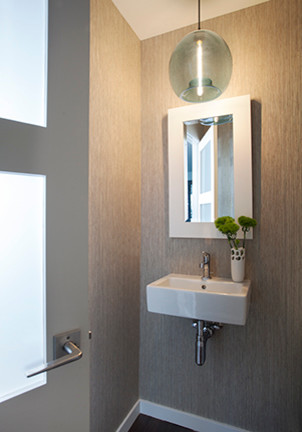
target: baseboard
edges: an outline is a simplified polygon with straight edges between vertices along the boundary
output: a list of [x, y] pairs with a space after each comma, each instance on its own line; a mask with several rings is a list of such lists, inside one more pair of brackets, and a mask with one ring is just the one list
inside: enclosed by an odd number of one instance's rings
[[116, 431], [117, 432], [128, 432], [130, 428], [140, 413], [140, 400], [138, 400], [132, 408], [122, 423], [118, 428]]
[[197, 432], [248, 432], [248, 431], [212, 420], [188, 413], [154, 403], [144, 400], [138, 400], [116, 432], [127, 432], [132, 425], [139, 414], [143, 414], [184, 427], [191, 429]]
[[140, 413], [165, 421], [179, 425], [193, 430], [199, 432], [248, 432], [248, 431], [232, 426], [228, 425], [205, 418], [195, 415], [160, 405], [144, 400], [140, 400]]

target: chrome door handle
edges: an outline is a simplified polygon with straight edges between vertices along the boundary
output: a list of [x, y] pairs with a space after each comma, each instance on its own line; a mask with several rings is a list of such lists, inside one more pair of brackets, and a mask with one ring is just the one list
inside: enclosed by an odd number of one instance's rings
[[[32, 371], [27, 374], [27, 378], [29, 378], [37, 375], [54, 369], [70, 363], [81, 359], [83, 354], [80, 348], [71, 340], [65, 340], [67, 339], [71, 339], [73, 334], [70, 332], [61, 334], [54, 337], [54, 341], [56, 342], [56, 348], [58, 351], [58, 343], [63, 342], [60, 347], [62, 353], [65, 352], [68, 354], [59, 357], [54, 360], [48, 363], [40, 369], [36, 370], [37, 371]], [[74, 333], [75, 339], [79, 339], [79, 331], [76, 333]]]

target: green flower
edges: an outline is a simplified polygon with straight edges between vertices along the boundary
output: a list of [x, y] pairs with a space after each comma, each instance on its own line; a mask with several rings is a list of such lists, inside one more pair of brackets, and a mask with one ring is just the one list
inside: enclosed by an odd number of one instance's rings
[[218, 230], [223, 234], [226, 235], [231, 248], [233, 247], [237, 249], [238, 249], [238, 247], [239, 241], [236, 239], [238, 230], [240, 229], [239, 225], [236, 224], [234, 219], [232, 217], [228, 216], [224, 216], [215, 220], [215, 225]]
[[243, 233], [244, 233], [243, 248], [245, 248], [246, 233], [250, 231], [250, 227], [251, 229], [257, 225], [257, 221], [252, 218], [244, 216], [240, 216], [238, 219], [239, 225], [235, 223], [234, 217], [226, 216], [216, 218], [215, 222], [215, 226], [222, 234], [226, 235], [231, 248], [238, 249], [239, 241], [237, 238], [237, 233], [241, 226]]
[[238, 219], [238, 221], [239, 223], [242, 228], [243, 234], [244, 232], [243, 248], [245, 248], [246, 234], [246, 233], [250, 231], [250, 228], [252, 228], [256, 226], [257, 225], [257, 221], [255, 219], [248, 217], [244, 216], [240, 216]]
[[243, 231], [248, 230], [252, 227], [254, 227], [257, 225], [257, 221], [255, 219], [248, 217], [244, 216], [240, 216], [238, 219], [238, 221], [243, 230]]
[[229, 216], [222, 216], [224, 217], [220, 217], [215, 220], [215, 225], [218, 230], [220, 230], [220, 227], [224, 225], [228, 222], [234, 222], [234, 218], [233, 218]]
[[236, 235], [240, 227], [235, 222], [230, 221], [220, 226], [219, 230], [224, 234]]

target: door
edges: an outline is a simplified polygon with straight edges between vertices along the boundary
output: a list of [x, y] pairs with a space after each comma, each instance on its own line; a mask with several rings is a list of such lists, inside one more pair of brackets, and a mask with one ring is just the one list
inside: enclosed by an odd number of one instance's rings
[[213, 222], [215, 219], [217, 211], [217, 130], [217, 126], [211, 126], [199, 142], [196, 143], [193, 150], [193, 168], [192, 172], [193, 184], [192, 194], [193, 210], [193, 215], [197, 215], [195, 221], [209, 222]]
[[[50, 432], [63, 431], [89, 432], [89, 344], [88, 333], [89, 329], [88, 308], [88, 109], [89, 87], [89, 0], [54, 0], [49, 3], [48, 104], [48, 119], [46, 128], [0, 119], [0, 171], [15, 173], [34, 174], [45, 178], [46, 215], [45, 246], [46, 278], [46, 326], [47, 330], [46, 343], [48, 361], [53, 359], [53, 336], [59, 333], [79, 328], [81, 332], [80, 346], [84, 356], [79, 360], [47, 373], [47, 382], [43, 385], [0, 403], [0, 432]], [[7, 323], [7, 328], [2, 324], [1, 332], [9, 335], [13, 343], [13, 349], [0, 343], [1, 350], [11, 351], [12, 355], [18, 355], [18, 341], [25, 338], [21, 326], [13, 329]], [[19, 219], [23, 221], [24, 215], [20, 209]]]

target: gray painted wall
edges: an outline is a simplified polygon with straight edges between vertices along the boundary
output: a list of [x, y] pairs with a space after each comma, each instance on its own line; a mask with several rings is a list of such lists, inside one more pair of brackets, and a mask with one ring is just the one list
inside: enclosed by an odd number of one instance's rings
[[140, 296], [139, 277], [140, 247], [140, 51], [140, 41], [123, 18], [110, 0], [91, 0], [90, 76], [90, 137], [89, 172], [90, 206], [90, 293], [91, 319], [93, 334], [91, 373], [91, 392], [92, 396], [91, 415], [93, 432], [114, 432], [124, 419], [139, 397], [138, 373], [139, 369], [139, 300]]
[[247, 325], [243, 327], [227, 325], [208, 343], [208, 358], [203, 368], [194, 364], [194, 347], [195, 333], [189, 320], [148, 313], [146, 309], [145, 285], [170, 272], [198, 274], [201, 250], [211, 252], [214, 275], [230, 277], [229, 252], [227, 240], [183, 239], [171, 239], [168, 235], [168, 171], [167, 148], [167, 109], [182, 105], [170, 88], [167, 63], [176, 44], [186, 33], [196, 29], [191, 27], [162, 35], [142, 42], [142, 171], [142, 222], [141, 289], [140, 382], [140, 397], [161, 404], [257, 432], [299, 432], [302, 427], [301, 417], [302, 347], [302, 305], [301, 266], [302, 230], [300, 220], [302, 204], [301, 145], [301, 55], [301, 23], [302, 3], [297, 0], [272, 0], [267, 3], [207, 21], [204, 27], [217, 32], [227, 41], [233, 55], [234, 67], [231, 82], [223, 98], [250, 94], [252, 101], [254, 201], [254, 214], [259, 223], [253, 240], [248, 242], [246, 276], [252, 280], [252, 303]]

